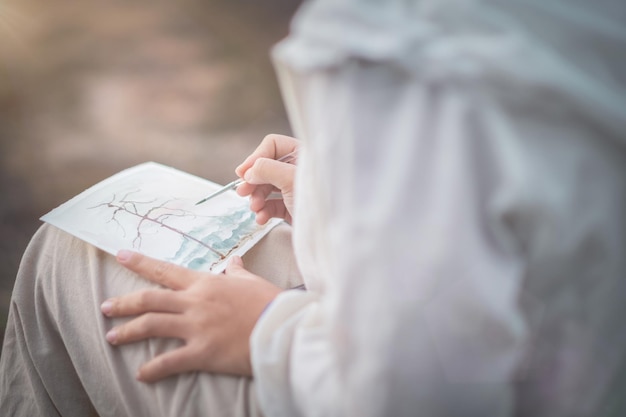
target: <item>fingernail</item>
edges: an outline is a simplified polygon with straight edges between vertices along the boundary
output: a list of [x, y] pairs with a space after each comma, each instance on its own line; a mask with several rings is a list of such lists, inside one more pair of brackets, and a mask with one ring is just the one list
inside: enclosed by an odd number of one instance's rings
[[101, 310], [105, 315], [109, 315], [111, 313], [113, 305], [113, 302], [109, 300], [107, 300], [101, 304]]
[[132, 255], [132, 251], [126, 250], [120, 250], [117, 254], [117, 260], [121, 262], [125, 262], [129, 260], [130, 259]]
[[253, 178], [253, 176], [251, 171], [250, 169], [246, 171], [244, 175], [244, 179], [246, 182], [250, 182]]
[[117, 332], [114, 328], [107, 333], [105, 337], [108, 342], [114, 345], [117, 339]]

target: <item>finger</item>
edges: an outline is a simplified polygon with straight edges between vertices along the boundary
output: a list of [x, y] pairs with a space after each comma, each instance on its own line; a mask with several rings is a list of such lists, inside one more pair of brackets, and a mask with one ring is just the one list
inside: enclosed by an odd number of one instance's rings
[[227, 266], [226, 271], [238, 270], [244, 268], [244, 264], [242, 259], [239, 255], [235, 255], [231, 257]]
[[157, 356], [142, 366], [137, 373], [137, 379], [144, 382], [152, 382], [180, 373], [193, 371], [198, 369], [197, 358], [200, 354], [195, 351], [198, 349], [190, 345], [184, 346]]
[[228, 265], [224, 272], [227, 276], [228, 275], [232, 277], [235, 276], [239, 278], [248, 279], [259, 279], [259, 277], [246, 269], [245, 268], [243, 261], [240, 256], [233, 256], [229, 261]]
[[249, 195], [253, 193], [259, 186], [260, 185], [250, 184], [243, 182], [236, 189], [237, 194], [244, 197]]
[[239, 266], [243, 267], [243, 261], [240, 256], [234, 255], [229, 259], [227, 266], [223, 272], [223, 274], [230, 274], [231, 272], [233, 267]]
[[242, 178], [245, 173], [255, 162], [259, 158], [277, 159], [295, 150], [299, 144], [298, 140], [288, 136], [273, 134], [268, 134], [262, 141], [253, 153], [246, 158], [243, 163], [238, 166], [235, 171], [238, 176]]
[[284, 204], [283, 200], [266, 200], [265, 205], [262, 209], [256, 212], [256, 222], [261, 225], [265, 224], [272, 218], [280, 218], [284, 219], [289, 222], [291, 222], [291, 216]]
[[118, 317], [142, 314], [148, 312], [163, 312], [178, 313], [184, 311], [185, 305], [182, 300], [179, 293], [168, 290], [145, 290], [114, 298], [109, 299], [102, 303], [101, 310], [106, 316], [113, 317]]
[[261, 189], [269, 195], [270, 193], [278, 190], [277, 188], [269, 184], [250, 184], [246, 182], [242, 182], [235, 191], [241, 196], [245, 196], [253, 194], [257, 190]]
[[120, 326], [113, 328], [106, 335], [106, 340], [113, 345], [118, 345], [130, 343], [154, 337], [175, 338], [182, 338], [184, 326], [184, 322], [181, 315], [164, 313], [146, 313]]
[[188, 288], [197, 278], [197, 274], [193, 271], [173, 264], [168, 262], [157, 260], [135, 252], [123, 250], [118, 253], [117, 258], [118, 262], [130, 270], [151, 281], [171, 289], [178, 290]]
[[233, 256], [229, 261], [224, 273], [231, 275], [235, 274], [240, 275], [250, 275], [255, 276], [247, 270], [246, 271], [242, 258], [239, 256]]
[[271, 184], [283, 192], [288, 192], [292, 190], [293, 186], [293, 180], [296, 168], [294, 165], [277, 161], [272, 159], [262, 158], [256, 160], [253, 166], [247, 170], [244, 176], [245, 181], [251, 184]]
[[255, 212], [257, 212], [262, 209], [265, 205], [266, 201], [270, 195], [274, 192], [274, 187], [260, 187], [252, 193], [250, 197], [250, 209]]

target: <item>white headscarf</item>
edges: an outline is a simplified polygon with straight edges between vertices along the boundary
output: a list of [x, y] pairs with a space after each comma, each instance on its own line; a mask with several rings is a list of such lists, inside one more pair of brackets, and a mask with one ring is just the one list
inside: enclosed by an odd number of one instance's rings
[[510, 89], [517, 85], [519, 94], [537, 93], [537, 89], [544, 89], [547, 97], [559, 96], [576, 112], [597, 122], [598, 127], [606, 131], [604, 136], [626, 144], [626, 2], [619, 0], [576, 1], [568, 0], [483, 0], [318, 0], [305, 3], [293, 20], [291, 36], [274, 49], [275, 60], [288, 62], [290, 67], [305, 71], [320, 67], [335, 66], [347, 59], [359, 58], [368, 61], [387, 61], [427, 77], [475, 81], [482, 78], [495, 87], [500, 83]]

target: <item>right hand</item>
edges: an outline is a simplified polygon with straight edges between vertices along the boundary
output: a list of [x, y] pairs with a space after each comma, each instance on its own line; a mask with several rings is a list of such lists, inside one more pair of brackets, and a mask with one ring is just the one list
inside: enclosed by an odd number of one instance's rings
[[[250, 209], [256, 213], [256, 222], [263, 225], [271, 218], [275, 217], [282, 218], [291, 224], [293, 215], [294, 195], [294, 179], [296, 167], [291, 163], [280, 162], [275, 160], [299, 148], [300, 143], [297, 139], [287, 136], [272, 134], [266, 136], [254, 152], [245, 159], [243, 163], [238, 166], [235, 171], [237, 175], [246, 181], [237, 188], [237, 193], [242, 196], [250, 196]], [[282, 195], [283, 199], [268, 199], [269, 194], [278, 190]]]

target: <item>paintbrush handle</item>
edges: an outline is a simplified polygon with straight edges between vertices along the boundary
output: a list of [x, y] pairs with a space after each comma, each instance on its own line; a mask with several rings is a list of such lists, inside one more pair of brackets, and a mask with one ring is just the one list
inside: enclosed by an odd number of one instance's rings
[[[236, 188], [245, 181], [241, 177], [229, 183], [208, 196], [201, 200], [196, 203], [195, 205], [201, 204], [217, 196], [222, 194], [227, 191]], [[277, 161], [287, 163], [291, 163], [297, 159], [298, 149], [295, 150], [277, 159]]]

